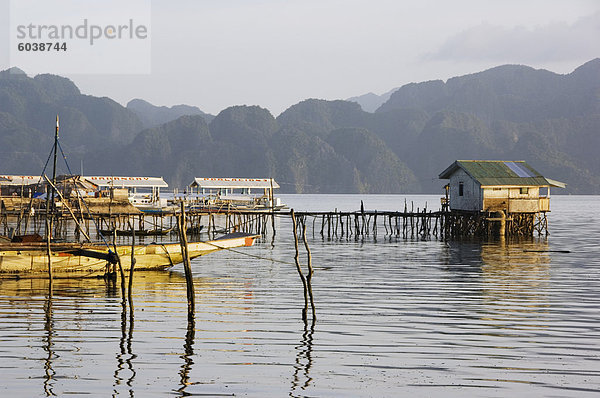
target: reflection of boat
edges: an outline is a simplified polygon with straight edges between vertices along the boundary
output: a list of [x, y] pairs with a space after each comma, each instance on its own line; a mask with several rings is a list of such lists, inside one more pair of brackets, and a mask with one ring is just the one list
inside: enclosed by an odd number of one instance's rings
[[[108, 247], [97, 244], [65, 243], [51, 243], [52, 274], [82, 273], [86, 276], [102, 275], [106, 272], [108, 263], [116, 261], [116, 256]], [[46, 243], [32, 242], [30, 243], [0, 243], [0, 273], [16, 273], [23, 274], [44, 273], [48, 272], [48, 255]], [[136, 270], [165, 269], [183, 261], [180, 243], [174, 243], [162, 244], [152, 243], [147, 245], [136, 245], [134, 253]], [[191, 259], [216, 251], [244, 246], [251, 246], [257, 236], [244, 233], [233, 233], [214, 240], [201, 242], [188, 242], [188, 251]], [[121, 245], [117, 247], [117, 252], [124, 270], [129, 270], [131, 263], [131, 246]]]
[[[168, 270], [148, 270], [134, 274], [132, 281], [132, 293], [140, 308], [144, 306], [144, 302], [153, 302], [158, 296], [163, 300], [177, 302], [186, 302], [186, 282], [183, 267], [175, 267]], [[63, 277], [52, 279], [52, 296], [56, 298], [60, 297], [91, 298], [109, 298], [120, 297], [119, 283], [113, 279], [107, 278], [80, 278]], [[220, 301], [224, 297], [247, 303], [248, 297], [243, 294], [250, 294], [245, 290], [241, 292], [237, 290], [240, 286], [232, 280], [227, 280], [207, 276], [194, 272], [194, 289], [198, 297], [197, 301], [214, 300]], [[45, 276], [24, 278], [9, 274], [0, 274], [0, 290], [5, 300], [15, 297], [41, 298], [49, 293], [49, 281]], [[37, 300], [31, 300], [27, 302], [36, 307], [42, 303]], [[165, 306], [164, 310], [180, 313], [179, 309], [175, 307], [167, 309]], [[215, 316], [219, 311], [215, 309]], [[227, 262], [222, 263], [225, 267]], [[192, 266], [197, 262], [193, 261]]]

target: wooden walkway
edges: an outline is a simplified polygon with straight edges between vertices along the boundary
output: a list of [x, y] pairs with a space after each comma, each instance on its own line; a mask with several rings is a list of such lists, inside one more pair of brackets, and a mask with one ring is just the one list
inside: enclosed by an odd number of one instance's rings
[[349, 212], [295, 212], [295, 216], [307, 225], [311, 225], [313, 236], [317, 231], [321, 236], [329, 238], [346, 238], [371, 236], [375, 238], [381, 235], [401, 237], [405, 239], [425, 239], [438, 238], [443, 230], [443, 213], [439, 211], [433, 212], [425, 209], [421, 211], [410, 212], [366, 210]]
[[[296, 211], [293, 217], [297, 223], [307, 229], [308, 233], [330, 239], [357, 239], [367, 237], [377, 238], [381, 236], [409, 239], [427, 240], [432, 239], [492, 238], [498, 235], [497, 220], [486, 212], [466, 212], [419, 209], [410, 208], [405, 204], [404, 211], [365, 210], [363, 206], [358, 211]], [[77, 241], [83, 235], [100, 237], [96, 230], [107, 231], [117, 230], [118, 235], [128, 235], [133, 228], [137, 237], [165, 235], [176, 232], [177, 218], [181, 212], [173, 211], [158, 213], [103, 213], [87, 214], [78, 209], [72, 215], [63, 211], [55, 215], [53, 236], [60, 239], [74, 237]], [[210, 239], [220, 234], [238, 231], [263, 235], [276, 234], [276, 219], [291, 219], [293, 211], [213, 211], [186, 211], [187, 232], [191, 234], [207, 234]], [[38, 234], [44, 236], [45, 224], [45, 210], [30, 212], [21, 209], [14, 211], [0, 211], [0, 234], [11, 237], [15, 235]], [[506, 236], [531, 237], [536, 232], [540, 235], [547, 234], [548, 221], [545, 213], [532, 214], [525, 213], [512, 215], [506, 219]]]

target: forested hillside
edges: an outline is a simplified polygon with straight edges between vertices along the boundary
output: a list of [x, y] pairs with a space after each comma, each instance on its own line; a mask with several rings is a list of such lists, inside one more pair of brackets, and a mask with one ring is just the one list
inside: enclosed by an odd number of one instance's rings
[[568, 183], [565, 193], [600, 193], [600, 159], [596, 153], [600, 145], [600, 59], [594, 59], [566, 75], [520, 66], [509, 65], [447, 80], [408, 84], [398, 89], [374, 112], [365, 112], [357, 102], [308, 99], [292, 106], [276, 118], [267, 110], [258, 106], [232, 106], [213, 117], [192, 106], [158, 107], [141, 100], [131, 101], [126, 108], [110, 99], [83, 95], [70, 80], [54, 75], [39, 75], [32, 78], [17, 70], [0, 72], [0, 174], [36, 174], [41, 172], [50, 150], [56, 113], [60, 115], [62, 146], [75, 173], [84, 164], [86, 174], [163, 176], [172, 187], [182, 188], [196, 176], [233, 177], [273, 177], [281, 184], [282, 192], [315, 193], [395, 193], [440, 192], [444, 183], [436, 178], [439, 173], [455, 159], [484, 159], [525, 160], [545, 175]]

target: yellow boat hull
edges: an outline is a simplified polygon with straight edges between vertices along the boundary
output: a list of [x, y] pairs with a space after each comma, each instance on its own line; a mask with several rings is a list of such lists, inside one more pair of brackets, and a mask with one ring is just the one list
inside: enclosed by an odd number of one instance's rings
[[[60, 244], [52, 243], [51, 248], [51, 264], [53, 274], [80, 273], [88, 276], [103, 275], [109, 270], [107, 259], [93, 257], [94, 252], [101, 256], [110, 250], [105, 246], [86, 244]], [[48, 273], [48, 256], [45, 244], [20, 244], [11, 243], [0, 245], [0, 273], [36, 274], [43, 273]], [[147, 245], [136, 245], [134, 249], [135, 265], [135, 270], [158, 270], [168, 268], [183, 261], [180, 243], [158, 244], [154, 243]], [[188, 243], [188, 251], [191, 259], [220, 250], [253, 245], [256, 235], [237, 234], [233, 237], [227, 237], [210, 241]], [[120, 245], [116, 247], [123, 270], [128, 272], [131, 266], [131, 246]], [[88, 255], [77, 254], [79, 250], [84, 250]]]

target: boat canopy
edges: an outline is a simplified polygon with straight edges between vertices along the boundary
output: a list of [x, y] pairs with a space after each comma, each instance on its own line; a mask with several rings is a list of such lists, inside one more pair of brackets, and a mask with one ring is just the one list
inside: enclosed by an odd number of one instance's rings
[[39, 176], [27, 176], [5, 175], [0, 175], [0, 185], [20, 186], [23, 185], [32, 185], [40, 183], [45, 183], [43, 177]]
[[108, 177], [104, 176], [87, 176], [82, 178], [100, 187], [130, 188], [166, 188], [169, 186], [162, 177], [124, 177], [112, 176]]
[[277, 189], [281, 187], [277, 184], [273, 178], [265, 178], [261, 179], [257, 178], [195, 178], [193, 182], [189, 186], [190, 188], [207, 189], [242, 189], [246, 188], [269, 189]]

